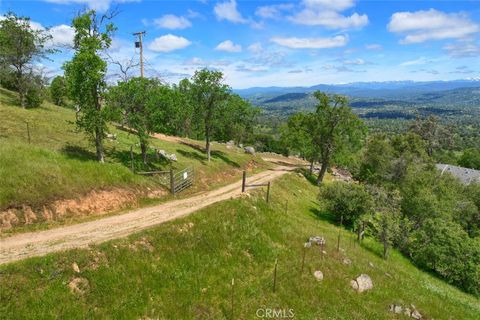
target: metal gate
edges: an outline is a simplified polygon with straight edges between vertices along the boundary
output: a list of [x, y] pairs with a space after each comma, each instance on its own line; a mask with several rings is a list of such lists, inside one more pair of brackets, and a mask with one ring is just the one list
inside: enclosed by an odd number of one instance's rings
[[192, 167], [188, 167], [176, 173], [172, 172], [170, 181], [171, 185], [170, 187], [172, 194], [176, 195], [175, 194], [184, 190], [193, 185], [195, 176], [194, 168]]

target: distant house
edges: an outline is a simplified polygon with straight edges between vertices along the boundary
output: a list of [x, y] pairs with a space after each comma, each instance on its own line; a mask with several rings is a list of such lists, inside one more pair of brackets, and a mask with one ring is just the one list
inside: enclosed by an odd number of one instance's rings
[[466, 184], [475, 183], [480, 183], [480, 170], [476, 170], [462, 167], [445, 164], [436, 164], [437, 169], [440, 170], [442, 174], [447, 173], [447, 172], [451, 174], [457, 178], [463, 183]]

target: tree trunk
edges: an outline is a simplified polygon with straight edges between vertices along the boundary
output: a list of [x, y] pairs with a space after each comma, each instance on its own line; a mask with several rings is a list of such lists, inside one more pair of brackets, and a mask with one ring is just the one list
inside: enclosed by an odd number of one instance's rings
[[309, 174], [311, 175], [313, 174], [314, 164], [314, 159], [312, 159], [310, 163]]
[[104, 159], [103, 140], [103, 133], [101, 129], [97, 127], [95, 130], [95, 140], [96, 152], [97, 160], [102, 163], [104, 163]]
[[26, 108], [26, 101], [25, 96], [26, 96], [22, 89], [20, 89], [19, 92], [19, 99], [20, 105], [22, 108]]
[[146, 165], [147, 163], [147, 147], [146, 143], [142, 141], [140, 144], [142, 156], [143, 163]]
[[387, 259], [388, 243], [385, 241], [384, 240], [383, 247], [383, 258], [386, 259]]
[[208, 161], [209, 163], [211, 159], [210, 137], [208, 133], [206, 135], [206, 150]]
[[326, 171], [328, 167], [328, 161], [324, 160], [325, 161], [322, 161], [321, 167], [317, 180], [317, 184], [320, 185], [323, 181]]

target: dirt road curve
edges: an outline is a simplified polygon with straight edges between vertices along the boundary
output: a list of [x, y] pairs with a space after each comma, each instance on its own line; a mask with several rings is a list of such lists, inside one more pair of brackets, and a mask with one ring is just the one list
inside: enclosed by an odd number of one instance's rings
[[[68, 249], [85, 247], [90, 244], [103, 242], [111, 239], [123, 237], [155, 225], [184, 216], [214, 203], [241, 195], [241, 181], [240, 181], [215, 190], [203, 193], [184, 199], [171, 201], [160, 205], [135, 210], [127, 213], [69, 226], [61, 227], [43, 231], [19, 234], [0, 240], [0, 264], [11, 262], [34, 256], [41, 256], [49, 253]], [[280, 166], [275, 169], [266, 171], [247, 178], [247, 183], [262, 183], [270, 181], [292, 170], [292, 167]]]

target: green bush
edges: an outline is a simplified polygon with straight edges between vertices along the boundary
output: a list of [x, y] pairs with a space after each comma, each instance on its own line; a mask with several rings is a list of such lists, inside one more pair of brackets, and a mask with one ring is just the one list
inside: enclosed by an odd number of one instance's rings
[[428, 219], [421, 228], [413, 233], [411, 238], [410, 251], [411, 256], [414, 262], [420, 266], [435, 271], [449, 282], [462, 288], [466, 291], [478, 296], [480, 293], [480, 238], [470, 238], [466, 232], [457, 224], [452, 222], [448, 222], [442, 219]]
[[66, 101], [67, 91], [65, 82], [64, 77], [60, 76], [56, 76], [53, 80], [50, 86], [50, 95], [53, 103], [59, 106], [64, 106], [66, 105]]
[[354, 184], [342, 182], [334, 182], [322, 186], [320, 190], [320, 196], [326, 203], [326, 209], [335, 216], [335, 220], [339, 221], [342, 216], [344, 224], [351, 225], [358, 220], [361, 216], [371, 212], [373, 208], [373, 201], [371, 195], [368, 193], [363, 184]]
[[480, 170], [480, 149], [475, 149], [471, 148], [473, 149], [466, 149], [463, 153], [458, 162], [459, 165], [465, 167]]
[[29, 108], [35, 108], [39, 107], [42, 103], [44, 99], [43, 89], [40, 86], [36, 85], [30, 85], [32, 86], [28, 89], [25, 99], [26, 97], [26, 107]]

